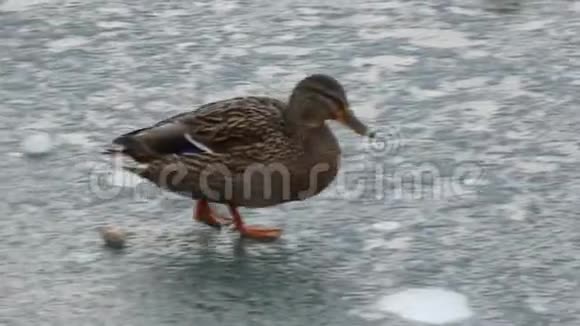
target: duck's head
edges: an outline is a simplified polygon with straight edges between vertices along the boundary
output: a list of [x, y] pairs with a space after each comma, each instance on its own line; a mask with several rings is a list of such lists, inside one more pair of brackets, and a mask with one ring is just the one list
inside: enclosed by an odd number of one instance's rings
[[287, 118], [294, 124], [308, 129], [320, 128], [328, 120], [336, 120], [351, 129], [358, 134], [362, 136], [374, 137], [374, 132], [370, 131], [368, 127], [358, 119], [350, 108], [346, 93], [341, 84], [335, 78], [322, 74], [314, 74], [303, 79], [296, 85], [290, 97]]

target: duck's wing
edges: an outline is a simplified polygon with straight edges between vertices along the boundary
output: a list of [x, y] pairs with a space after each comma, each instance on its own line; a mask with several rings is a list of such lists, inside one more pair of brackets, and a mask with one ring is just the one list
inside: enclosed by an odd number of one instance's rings
[[149, 127], [136, 130], [120, 136], [113, 140], [113, 146], [108, 152], [121, 152], [140, 162], [149, 162], [165, 155], [192, 155], [208, 153], [227, 153], [237, 147], [242, 147], [262, 142], [267, 135], [264, 131], [274, 128], [279, 128], [283, 122], [282, 113], [285, 107], [284, 103], [276, 99], [263, 97], [241, 97], [211, 103], [201, 106], [197, 110], [180, 114], [159, 122]]
[[[165, 189], [197, 198], [205, 198], [217, 202], [244, 203], [245, 189], [242, 173], [256, 162], [259, 169], [259, 163], [284, 162], [299, 155], [300, 149], [287, 137], [283, 124], [282, 112], [285, 107], [284, 103], [273, 99], [252, 97], [236, 99], [208, 104], [193, 112], [179, 115], [160, 122], [148, 128], [137, 130], [116, 139], [115, 143], [123, 149], [123, 153], [127, 154], [142, 164], [127, 164], [124, 168], [147, 179]], [[252, 191], [257, 191], [262, 188], [255, 186]]]

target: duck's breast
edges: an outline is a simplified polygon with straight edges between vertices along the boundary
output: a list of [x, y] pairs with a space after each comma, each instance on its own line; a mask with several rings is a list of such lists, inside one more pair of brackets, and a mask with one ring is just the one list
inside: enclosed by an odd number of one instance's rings
[[[339, 168], [341, 151], [337, 139], [328, 127], [325, 124], [322, 128], [318, 129], [306, 138], [304, 143], [305, 153], [304, 160], [306, 167], [302, 172], [302, 182], [306, 181], [306, 184], [301, 184], [303, 191], [298, 195], [299, 199], [305, 199], [316, 195], [328, 187], [335, 180]], [[305, 178], [303, 172], [307, 174]]]
[[317, 195], [329, 186], [334, 180], [338, 171], [340, 160], [340, 150], [337, 140], [330, 130], [325, 126], [303, 138], [300, 143], [301, 150], [292, 151], [293, 155], [289, 155], [282, 159], [266, 163], [256, 163], [246, 167], [242, 173], [235, 176], [233, 184], [232, 194], [234, 198], [231, 202], [239, 206], [250, 207], [264, 207], [276, 205], [285, 202], [303, 200]]

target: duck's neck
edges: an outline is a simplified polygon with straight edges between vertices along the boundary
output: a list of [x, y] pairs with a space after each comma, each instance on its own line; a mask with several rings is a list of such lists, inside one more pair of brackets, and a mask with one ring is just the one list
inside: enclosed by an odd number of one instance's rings
[[289, 123], [291, 124], [287, 124], [287, 131], [289, 136], [302, 146], [306, 155], [312, 157], [331, 157], [340, 155], [341, 152], [339, 144], [335, 136], [330, 129], [325, 123], [316, 128], [307, 127]]
[[292, 95], [287, 108], [283, 113], [287, 134], [292, 138], [302, 145], [307, 155], [314, 155], [317, 157], [324, 155], [333, 156], [340, 155], [340, 148], [337, 140], [332, 132], [325, 123], [315, 127], [303, 124], [300, 116], [302, 107], [298, 105]]
[[297, 136], [303, 133], [303, 126], [299, 122], [300, 118], [299, 117], [300, 115], [299, 108], [296, 104], [294, 99], [291, 97], [288, 102], [287, 108], [283, 111], [283, 118], [285, 125], [287, 133], [291, 136]]
[[329, 127], [325, 123], [321, 127], [314, 129], [310, 129], [307, 135], [303, 142], [305, 149], [307, 153], [311, 153], [317, 155], [322, 155], [332, 157], [339, 155], [341, 152], [339, 144], [337, 139]]

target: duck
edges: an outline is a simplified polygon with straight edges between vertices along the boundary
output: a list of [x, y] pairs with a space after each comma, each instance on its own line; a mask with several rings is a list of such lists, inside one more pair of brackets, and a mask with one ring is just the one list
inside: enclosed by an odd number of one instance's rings
[[[123, 168], [151, 182], [162, 189], [185, 196], [197, 202], [192, 219], [215, 228], [230, 226], [243, 237], [259, 240], [276, 240], [282, 235], [282, 229], [255, 225], [247, 225], [239, 212], [239, 208], [264, 208], [295, 201], [301, 201], [317, 196], [335, 180], [339, 169], [341, 150], [338, 140], [328, 125], [328, 121], [336, 121], [363, 137], [373, 138], [375, 133], [355, 115], [349, 104], [345, 89], [337, 79], [327, 74], [311, 74], [297, 82], [286, 101], [267, 96], [247, 96], [235, 97], [204, 104], [193, 110], [175, 115], [146, 127], [123, 134], [113, 139], [104, 153], [110, 155], [120, 155], [130, 160], [131, 164], [124, 164]], [[217, 215], [209, 203], [226, 205], [232, 217]]]

